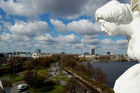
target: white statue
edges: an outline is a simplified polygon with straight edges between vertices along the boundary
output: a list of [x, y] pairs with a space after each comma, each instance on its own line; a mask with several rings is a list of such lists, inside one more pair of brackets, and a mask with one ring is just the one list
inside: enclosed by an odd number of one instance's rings
[[[128, 55], [131, 59], [135, 59], [139, 61], [140, 63], [140, 14], [138, 11], [132, 14], [132, 12], [129, 4], [122, 4], [116, 0], [112, 0], [97, 10], [95, 14], [96, 20], [100, 23], [101, 27], [101, 30], [105, 32], [110, 36], [121, 35], [125, 35], [127, 38], [129, 42], [128, 45], [128, 49], [127, 51]], [[130, 68], [126, 71], [117, 79], [115, 83], [114, 88], [115, 93], [140, 93], [140, 64], [137, 64]]]

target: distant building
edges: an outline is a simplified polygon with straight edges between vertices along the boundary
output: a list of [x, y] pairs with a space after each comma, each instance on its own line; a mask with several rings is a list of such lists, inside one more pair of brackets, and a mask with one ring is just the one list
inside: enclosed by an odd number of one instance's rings
[[100, 61], [105, 62], [109, 62], [110, 60], [110, 55], [100, 55]]
[[35, 53], [40, 54], [41, 54], [41, 49], [37, 49], [36, 48]]
[[28, 58], [32, 56], [30, 53], [28, 54], [19, 54], [19, 57], [28, 57]]
[[32, 56], [32, 58], [38, 58], [42, 56], [41, 54], [33, 53]]
[[35, 51], [36, 52], [32, 54], [33, 59], [34, 58], [37, 58], [42, 57], [41, 50], [40, 49], [36, 49]]
[[84, 55], [89, 55], [89, 52], [84, 52]]
[[32, 56], [33, 55], [29, 52], [15, 52], [11, 54], [9, 54], [9, 58], [14, 57], [28, 57], [28, 58]]
[[42, 57], [52, 57], [53, 54], [42, 54]]
[[91, 51], [91, 55], [95, 55], [95, 48], [92, 48]]

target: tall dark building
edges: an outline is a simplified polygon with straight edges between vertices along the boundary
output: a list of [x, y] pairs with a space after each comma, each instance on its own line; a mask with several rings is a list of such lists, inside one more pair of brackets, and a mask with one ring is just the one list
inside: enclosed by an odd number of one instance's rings
[[110, 52], [108, 50], [107, 55], [110, 55]]
[[91, 55], [95, 55], [95, 48], [92, 48], [91, 51]]

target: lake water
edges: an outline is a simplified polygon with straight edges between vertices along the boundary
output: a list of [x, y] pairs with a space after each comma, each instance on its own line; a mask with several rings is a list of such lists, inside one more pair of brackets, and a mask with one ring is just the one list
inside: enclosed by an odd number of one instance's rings
[[97, 68], [98, 67], [103, 71], [106, 76], [107, 80], [107, 85], [113, 88], [114, 84], [116, 79], [129, 68], [134, 65], [138, 63], [136, 62], [112, 62], [106, 63], [108, 62], [94, 62], [92, 63], [93, 67]]

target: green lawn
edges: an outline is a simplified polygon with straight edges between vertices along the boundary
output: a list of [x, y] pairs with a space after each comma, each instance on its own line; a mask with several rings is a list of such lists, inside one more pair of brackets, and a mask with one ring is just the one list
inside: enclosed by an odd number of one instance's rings
[[62, 85], [56, 85], [54, 90], [53, 90], [49, 92], [46, 93], [63, 93], [63, 92], [65, 89], [66, 88]]
[[21, 76], [15, 75], [15, 79], [12, 75], [8, 74], [4, 74], [4, 75], [0, 77], [1, 78], [9, 78], [10, 79], [12, 83], [24, 80], [25, 79]]
[[38, 68], [33, 71], [38, 72], [41, 70], [47, 71], [49, 69], [47, 68]]
[[[56, 82], [55, 85], [47, 86], [46, 86], [42, 88], [37, 88], [39, 89], [32, 87], [31, 87], [28, 89], [34, 93], [63, 93], [64, 89], [65, 91], [65, 86], [61, 85], [57, 85], [59, 84]], [[59, 75], [57, 76], [52, 78], [52, 80], [56, 81], [57, 80], [67, 81], [66, 82], [69, 80], [63, 73], [59, 73]], [[37, 73], [38, 72], [42, 70], [47, 70], [45, 69], [36, 69]]]
[[53, 77], [53, 79], [58, 80], [66, 81], [66, 83], [69, 79], [65, 76], [55, 76], [57, 77]]
[[66, 81], [66, 82], [70, 80], [61, 72], [59, 72], [59, 75], [55, 77], [52, 78], [54, 79], [57, 80], [55, 79], [59, 80]]

